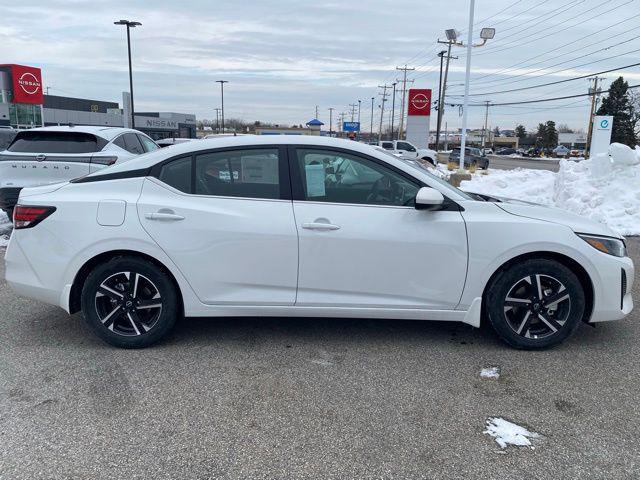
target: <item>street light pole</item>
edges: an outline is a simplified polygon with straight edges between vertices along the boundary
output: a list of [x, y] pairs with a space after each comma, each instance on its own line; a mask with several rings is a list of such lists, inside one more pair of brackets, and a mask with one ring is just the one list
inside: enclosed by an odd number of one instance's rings
[[465, 76], [465, 83], [463, 107], [462, 132], [460, 151], [460, 159], [459, 170], [464, 172], [464, 164], [466, 140], [466, 132], [468, 116], [468, 102], [470, 83], [470, 76], [473, 34], [473, 24], [475, 4], [475, 0], [470, 0], [470, 6], [468, 32], [467, 45], [467, 52]]
[[333, 137], [332, 130], [332, 117], [334, 109], [333, 107], [328, 108], [328, 109], [330, 113], [330, 123], [329, 136], [332, 137]]
[[130, 93], [130, 104], [131, 128], [135, 128], [134, 105], [133, 83], [132, 76], [132, 64], [131, 51], [130, 32], [130, 28], [143, 25], [140, 22], [121, 19], [113, 24], [117, 25], [126, 25], [127, 38], [128, 60], [129, 73]]
[[374, 109], [374, 98], [376, 97], [371, 97], [371, 116], [370, 135], [370, 141], [373, 141], [373, 129]]
[[224, 80], [217, 80], [216, 83], [220, 83], [221, 87], [221, 126], [222, 132], [224, 135], [225, 130], [224, 113], [224, 83], [228, 83], [228, 81]]
[[357, 136], [359, 140], [360, 139], [361, 129], [361, 123], [360, 125], [361, 117], [361, 101], [359, 98], [358, 103], [358, 132]]

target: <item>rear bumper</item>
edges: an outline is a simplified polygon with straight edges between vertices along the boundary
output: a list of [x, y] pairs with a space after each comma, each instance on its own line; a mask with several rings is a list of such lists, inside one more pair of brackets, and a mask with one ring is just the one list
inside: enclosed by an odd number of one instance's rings
[[17, 203], [20, 192], [22, 189], [22, 187], [5, 187], [0, 189], [0, 209], [4, 210], [8, 210], [14, 208]]

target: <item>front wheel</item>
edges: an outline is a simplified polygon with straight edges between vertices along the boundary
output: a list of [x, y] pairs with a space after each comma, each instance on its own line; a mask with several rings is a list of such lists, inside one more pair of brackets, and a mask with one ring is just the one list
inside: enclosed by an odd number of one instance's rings
[[585, 294], [579, 279], [570, 269], [558, 262], [546, 259], [530, 259], [510, 267], [496, 277], [492, 284], [488, 286], [485, 298], [489, 321], [500, 338], [513, 347], [524, 349], [538, 349], [547, 348], [560, 344], [574, 332], [582, 319], [585, 307]]
[[179, 313], [177, 292], [167, 273], [152, 263], [136, 257], [118, 257], [96, 267], [88, 276], [83, 287], [81, 300], [83, 314], [86, 322], [96, 335], [111, 345], [126, 348], [141, 348], [151, 345], [164, 337], [173, 326]]

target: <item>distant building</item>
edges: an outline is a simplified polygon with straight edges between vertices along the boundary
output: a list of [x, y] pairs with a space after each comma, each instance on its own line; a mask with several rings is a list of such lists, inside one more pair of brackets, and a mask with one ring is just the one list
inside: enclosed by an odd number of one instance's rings
[[306, 123], [306, 127], [298, 127], [294, 126], [290, 127], [282, 127], [278, 126], [270, 127], [265, 127], [259, 126], [255, 127], [255, 133], [258, 135], [314, 135], [319, 136], [321, 133], [321, 128], [324, 124], [324, 123], [315, 118]]
[[586, 146], [587, 141], [585, 133], [558, 133], [558, 144], [566, 147], [571, 149], [584, 150]]

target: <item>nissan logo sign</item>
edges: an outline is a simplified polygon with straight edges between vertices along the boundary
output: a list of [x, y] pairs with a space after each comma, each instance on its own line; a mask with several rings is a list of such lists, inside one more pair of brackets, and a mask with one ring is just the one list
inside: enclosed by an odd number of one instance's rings
[[418, 93], [411, 100], [412, 106], [416, 109], [421, 110], [427, 108], [429, 104], [429, 100], [426, 94]]
[[35, 158], [38, 162], [41, 162], [45, 160], [46, 159], [46, 155], [42, 154], [38, 154]]
[[30, 95], [36, 94], [42, 86], [34, 74], [29, 72], [24, 72], [18, 80], [18, 83], [24, 92]]

